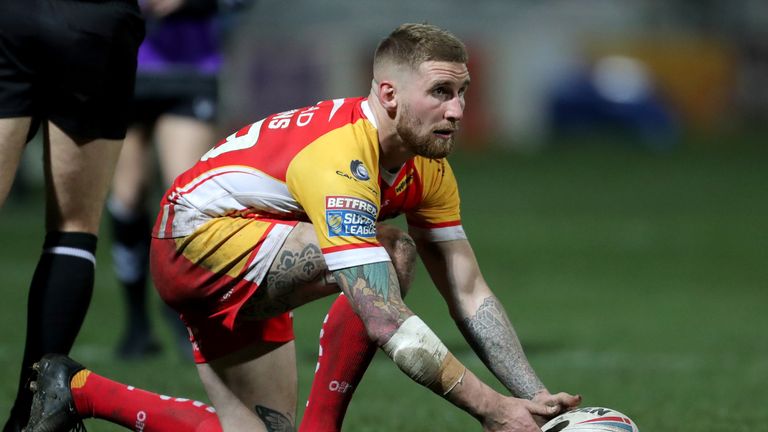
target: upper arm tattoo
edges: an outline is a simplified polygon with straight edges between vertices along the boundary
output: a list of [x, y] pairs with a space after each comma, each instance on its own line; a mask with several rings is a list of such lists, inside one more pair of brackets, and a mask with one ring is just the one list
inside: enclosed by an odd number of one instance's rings
[[334, 275], [339, 285], [348, 296], [354, 308], [369, 330], [369, 334], [381, 335], [385, 340], [379, 341], [383, 343], [393, 334], [404, 320], [413, 314], [404, 304], [400, 295], [398, 279], [395, 271], [390, 262], [380, 262], [351, 267], [335, 271]]
[[477, 354], [502, 383], [517, 397], [531, 398], [544, 387], [529, 364], [518, 338], [501, 304], [493, 295], [486, 298], [474, 315], [464, 318], [458, 323], [461, 331]]
[[261, 320], [289, 311], [305, 303], [316, 295], [321, 295], [326, 291], [338, 291], [335, 283], [326, 279], [327, 268], [320, 248], [314, 244], [307, 244], [300, 249], [284, 248], [272, 264], [269, 271], [254, 294], [244, 303], [238, 314], [238, 319], [245, 320]]
[[322, 271], [325, 267], [325, 263], [320, 248], [314, 244], [307, 244], [300, 252], [285, 248], [275, 260], [266, 276], [266, 285], [277, 291], [282, 292], [289, 291], [300, 285], [312, 282], [316, 280], [322, 275]]

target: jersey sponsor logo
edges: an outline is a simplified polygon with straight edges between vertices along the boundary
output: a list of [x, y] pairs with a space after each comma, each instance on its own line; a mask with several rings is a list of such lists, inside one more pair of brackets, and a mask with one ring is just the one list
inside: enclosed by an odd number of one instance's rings
[[396, 186], [395, 190], [396, 194], [399, 194], [408, 187], [409, 184], [411, 184], [415, 176], [411, 173], [406, 175], [400, 183]]
[[336, 211], [326, 210], [326, 217], [329, 237], [353, 237], [372, 238], [376, 236], [375, 220], [367, 214], [350, 211]]
[[376, 236], [375, 222], [378, 210], [374, 204], [366, 200], [358, 198], [343, 196], [326, 196], [326, 219], [329, 237], [356, 237], [371, 238]]
[[362, 181], [366, 181], [370, 179], [370, 177], [367, 169], [360, 160], [353, 160], [350, 165], [350, 169], [354, 177]]
[[377, 216], [378, 210], [377, 206], [371, 202], [367, 200], [359, 198], [346, 196], [326, 196], [326, 210], [349, 210], [363, 212], [367, 213], [374, 218]]

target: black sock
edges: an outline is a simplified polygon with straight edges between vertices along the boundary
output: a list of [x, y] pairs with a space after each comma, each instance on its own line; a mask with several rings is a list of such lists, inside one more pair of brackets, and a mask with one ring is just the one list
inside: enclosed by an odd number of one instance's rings
[[73, 232], [49, 232], [46, 236], [42, 252], [30, 286], [28, 301], [26, 341], [18, 392], [13, 411], [15, 416], [23, 416], [21, 424], [26, 424], [31, 404], [31, 392], [26, 388], [32, 373], [31, 365], [47, 353], [59, 353], [68, 354], [83, 323], [92, 296], [94, 281], [95, 253], [98, 238], [94, 234]]
[[112, 252], [113, 264], [116, 276], [123, 288], [125, 298], [127, 322], [126, 327], [126, 334], [141, 336], [148, 336], [150, 329], [147, 307], [148, 260], [150, 243], [150, 232], [151, 228], [149, 218], [145, 212], [137, 213], [132, 213], [125, 211], [116, 211], [117, 205], [109, 205], [109, 212], [112, 228]]

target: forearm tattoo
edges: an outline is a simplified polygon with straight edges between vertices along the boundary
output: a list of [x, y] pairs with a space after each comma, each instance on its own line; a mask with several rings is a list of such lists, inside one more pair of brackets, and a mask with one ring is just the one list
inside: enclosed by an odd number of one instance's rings
[[390, 262], [379, 262], [357, 266], [335, 271], [334, 276], [344, 292], [349, 296], [354, 308], [366, 324], [369, 332], [383, 337], [382, 343], [392, 335], [402, 323], [406, 319], [413, 314], [402, 301], [399, 291], [398, 279], [395, 271]]
[[295, 429], [293, 422], [285, 415], [279, 412], [263, 406], [257, 405], [254, 407], [256, 413], [265, 425], [268, 432], [293, 432]]
[[494, 296], [487, 297], [474, 315], [463, 319], [459, 323], [459, 328], [471, 346], [481, 359], [501, 382], [517, 397], [530, 399], [540, 390], [545, 388], [529, 364], [518, 338], [501, 304]]

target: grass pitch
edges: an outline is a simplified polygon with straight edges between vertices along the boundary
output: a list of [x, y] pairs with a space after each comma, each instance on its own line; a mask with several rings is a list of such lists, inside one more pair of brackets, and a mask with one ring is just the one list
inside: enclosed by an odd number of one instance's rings
[[[763, 138], [692, 142], [677, 151], [657, 155], [611, 142], [603, 145], [561, 145], [536, 155], [460, 153], [450, 158], [461, 186], [464, 224], [488, 282], [505, 305], [535, 369], [551, 390], [582, 393], [585, 405], [613, 407], [632, 417], [643, 431], [731, 432], [765, 430], [768, 414], [759, 401], [768, 378], [768, 180], [768, 149]], [[180, 360], [171, 346], [169, 333], [158, 313], [153, 314], [155, 326], [167, 345], [163, 355], [150, 361], [124, 364], [111, 357], [123, 324], [122, 298], [111, 272], [107, 228], [98, 252], [97, 284], [90, 312], [72, 355], [93, 369], [114, 379], [165, 394], [206, 400], [192, 364]], [[21, 203], [9, 203], [0, 213], [0, 291], [5, 304], [0, 319], [0, 416], [4, 419], [12, 402], [23, 345], [26, 293], [42, 239], [41, 199], [34, 193]], [[408, 380], [387, 358], [378, 354], [356, 394], [345, 423], [346, 431], [481, 431], [476, 421]], [[406, 302], [430, 325], [462, 361], [485, 380], [493, 380], [476, 356], [469, 350], [447, 314], [446, 306], [421, 269]], [[326, 299], [296, 310], [297, 351], [300, 382], [299, 417], [307, 395], [315, 365], [319, 326], [331, 299]], [[91, 419], [85, 423], [91, 431], [117, 431], [121, 428]]]

